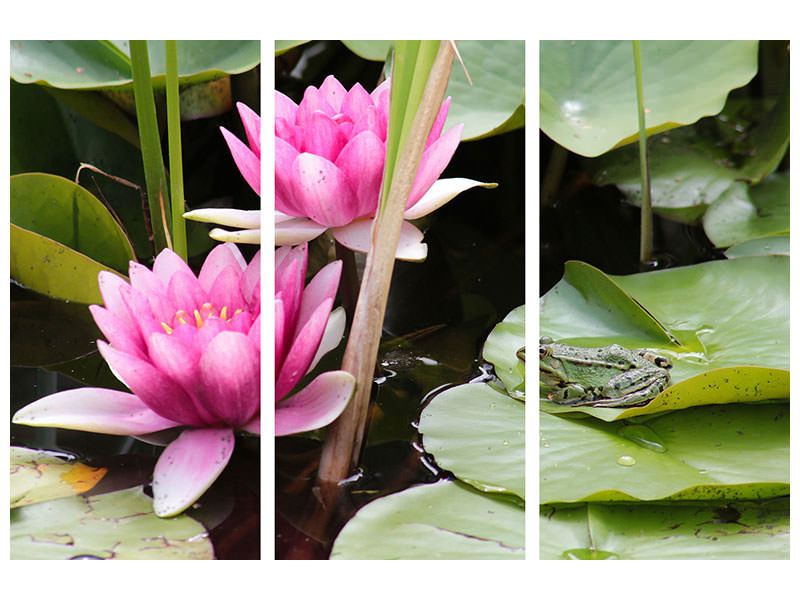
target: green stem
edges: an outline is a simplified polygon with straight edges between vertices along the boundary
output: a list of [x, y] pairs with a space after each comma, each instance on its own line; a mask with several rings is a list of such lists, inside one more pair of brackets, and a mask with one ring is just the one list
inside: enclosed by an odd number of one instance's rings
[[173, 249], [185, 262], [187, 259], [187, 249], [185, 220], [182, 215], [185, 211], [183, 187], [179, 97], [178, 78], [177, 41], [169, 40], [165, 42], [166, 64], [166, 90], [167, 120], [169, 151], [170, 193], [172, 212], [172, 235]]
[[641, 182], [642, 190], [641, 217], [640, 252], [640, 263], [645, 264], [651, 262], [653, 254], [653, 220], [651, 204], [649, 164], [647, 152], [647, 136], [645, 122], [645, 114], [643, 92], [640, 41], [634, 39], [633, 46], [637, 101]]
[[320, 461], [318, 476], [323, 496], [334, 493], [339, 482], [350, 474], [357, 463], [365, 432], [372, 382], [394, 261], [406, 202], [417, 173], [426, 141], [445, 94], [454, 55], [451, 45], [446, 42], [440, 44], [436, 59], [426, 78], [427, 83], [407, 139], [400, 152], [383, 212], [379, 216], [374, 229], [350, 332], [341, 368], [353, 374], [357, 381], [356, 391], [342, 414], [328, 429]]
[[152, 85], [147, 42], [140, 40], [130, 40], [130, 49], [137, 120], [148, 199], [148, 203], [156, 253], [168, 246], [166, 230], [163, 223], [169, 216], [162, 214], [162, 202], [165, 207], [169, 205], [169, 199], [160, 140]]
[[552, 206], [555, 200], [559, 185], [562, 179], [569, 152], [561, 145], [555, 144], [551, 153], [543, 178], [541, 190], [541, 207], [544, 208]]

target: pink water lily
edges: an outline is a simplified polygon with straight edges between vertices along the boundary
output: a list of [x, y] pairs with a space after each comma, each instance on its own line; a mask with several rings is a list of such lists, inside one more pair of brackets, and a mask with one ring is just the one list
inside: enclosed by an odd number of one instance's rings
[[198, 276], [173, 252], [167, 248], [157, 256], [152, 269], [131, 261], [128, 281], [110, 272], [99, 273], [99, 285], [105, 306], [90, 306], [93, 318], [108, 341], [98, 340], [97, 347], [114, 373], [133, 393], [97, 388], [83, 388], [64, 391], [42, 398], [18, 411], [12, 420], [17, 423], [123, 435], [140, 435], [182, 426], [181, 434], [165, 448], [156, 465], [153, 478], [154, 512], [161, 517], [172, 516], [186, 509], [213, 483], [227, 463], [233, 451], [235, 430], [260, 433], [260, 252], [248, 264], [236, 246], [228, 243], [217, 246], [207, 256]]
[[[359, 252], [368, 252], [372, 222], [377, 210], [384, 168], [390, 93], [389, 80], [385, 81], [370, 94], [358, 83], [347, 91], [333, 75], [326, 77], [321, 87], [308, 87], [299, 106], [281, 92], [275, 91], [275, 176], [276, 244], [283, 245], [309, 241], [330, 228], [337, 242]], [[437, 180], [451, 159], [460, 140], [463, 124], [457, 125], [442, 134], [450, 103], [449, 97], [443, 104], [429, 135], [418, 173], [406, 205], [396, 258], [408, 260], [423, 260], [427, 252], [422, 233], [408, 221], [427, 215], [466, 189], [485, 184], [467, 179]]]
[[[242, 175], [254, 191], [260, 196], [260, 116], [241, 102], [236, 104], [244, 127], [248, 144], [244, 143], [224, 127], [219, 127], [235, 162]], [[249, 210], [209, 208], [190, 211], [182, 215], [188, 219], [203, 222], [213, 223], [244, 229], [237, 231], [229, 231], [214, 227], [209, 234], [215, 240], [229, 242], [260, 244], [260, 210]]]
[[275, 251], [275, 387], [276, 410], [275, 417], [275, 433], [279, 436], [317, 429], [331, 423], [344, 409], [355, 387], [355, 377], [344, 371], [331, 371], [320, 374], [313, 381], [290, 397], [285, 397], [315, 365], [324, 354], [338, 345], [344, 332], [344, 309], [332, 310], [342, 268], [341, 261], [332, 262], [321, 269], [308, 284], [304, 286], [307, 264], [307, 244], [294, 247], [282, 247]]

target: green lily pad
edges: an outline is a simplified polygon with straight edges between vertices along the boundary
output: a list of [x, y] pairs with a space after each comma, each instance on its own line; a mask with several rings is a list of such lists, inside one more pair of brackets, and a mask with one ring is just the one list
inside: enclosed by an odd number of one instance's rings
[[84, 255], [121, 272], [127, 271], [129, 261], [134, 259], [133, 249], [124, 232], [104, 205], [84, 188], [67, 179], [58, 176], [40, 173], [27, 173], [11, 176], [10, 213], [11, 222], [19, 227], [56, 241]]
[[741, 167], [741, 171], [751, 182], [759, 182], [776, 169], [782, 160], [788, 148], [790, 131], [789, 120], [790, 96], [789, 80], [787, 76], [784, 88], [777, 102], [770, 112], [763, 118], [757, 127], [748, 138], [751, 145], [750, 156]]
[[[521, 40], [460, 40], [457, 47], [472, 83], [470, 84], [458, 59], [454, 61], [446, 95], [452, 98], [445, 129], [460, 123], [464, 124], [462, 140], [474, 140], [507, 132], [525, 126], [525, 43]], [[356, 54], [368, 60], [385, 61], [388, 53], [394, 44], [394, 40], [343, 40], [344, 44]]]
[[554, 338], [604, 338], [615, 336], [637, 341], [640, 345], [655, 344], [668, 347], [677, 343], [671, 333], [639, 302], [613, 279], [595, 267], [579, 261], [567, 261], [563, 279], [542, 298], [540, 306], [540, 334]]
[[10, 509], [54, 499], [78, 495], [92, 489], [106, 473], [107, 469], [88, 466], [76, 461], [69, 461], [51, 453], [20, 447], [11, 447], [10, 452], [11, 465], [10, 484]]
[[758, 405], [730, 404], [698, 407], [663, 414], [638, 424], [601, 422], [594, 419], [571, 419], [540, 412], [540, 503], [597, 501], [677, 499], [758, 499], [789, 494], [789, 412], [787, 404], [766, 404]]
[[497, 324], [487, 338], [483, 351], [483, 358], [493, 364], [497, 375], [503, 383], [509, 395], [523, 401], [525, 397], [525, 365], [517, 355], [517, 351], [525, 346], [525, 305], [513, 309], [501, 323]]
[[10, 241], [11, 277], [20, 284], [42, 294], [67, 301], [88, 304], [102, 304], [102, 297], [96, 283], [98, 274], [102, 271], [114, 271], [84, 255], [48, 238], [17, 226], [12, 223]]
[[394, 46], [394, 40], [342, 40], [342, 43], [350, 50], [357, 55], [367, 60], [380, 61], [385, 61], [389, 52]]
[[759, 184], [750, 188], [749, 194], [724, 194], [709, 207], [703, 219], [703, 227], [710, 240], [718, 247], [725, 247], [751, 239], [781, 234], [788, 234], [790, 228], [789, 217], [789, 172], [771, 174]]
[[442, 481], [434, 484], [418, 486], [371, 502], [359, 510], [342, 530], [334, 543], [330, 559], [524, 559], [524, 508], [495, 495], [481, 493], [458, 482]]
[[777, 235], [760, 238], [752, 239], [735, 244], [726, 250], [725, 254], [729, 259], [747, 256], [755, 256], [775, 254], [789, 256], [790, 252], [790, 235]]
[[541, 299], [540, 332], [562, 342], [591, 347], [619, 343], [630, 348], [649, 347], [669, 357], [674, 365], [671, 371], [673, 385], [645, 407], [625, 409], [577, 407], [561, 407], [548, 401], [541, 402], [543, 409], [554, 412], [574, 411], [585, 412], [607, 421], [674, 408], [709, 403], [785, 398], [788, 394], [788, 325], [789, 311], [788, 256], [756, 256], [626, 276], [613, 276], [608, 278], [637, 301], [678, 340], [679, 344], [666, 344], [640, 336], [631, 336], [630, 328], [614, 306], [592, 301], [592, 283], [584, 280], [597, 278], [589, 268], [577, 270], [568, 262], [565, 277]]
[[80, 496], [39, 503], [14, 509], [11, 513], [11, 559], [65, 559], [85, 557], [95, 557], [103, 559], [214, 559], [213, 549], [207, 533], [200, 523], [185, 515], [167, 519], [156, 517], [152, 509], [152, 499], [143, 493], [140, 487], [90, 497]]
[[423, 411], [419, 423], [419, 430], [422, 435], [425, 451], [433, 455], [438, 465], [452, 472], [461, 480], [485, 492], [511, 493], [525, 499], [525, 405], [483, 383], [472, 383], [453, 387], [437, 395]]
[[275, 40], [275, 55], [278, 56], [291, 49], [298, 46], [308, 42], [310, 40]]
[[[63, 94], [99, 94], [95, 92], [69, 92], [57, 93], [58, 101], [42, 86], [22, 85], [11, 80], [11, 108], [10, 153], [12, 174], [38, 172], [59, 175], [73, 181], [80, 163], [91, 164], [107, 173], [144, 187], [145, 183], [140, 150], [104, 127], [113, 125], [109, 122], [98, 124], [87, 119], [63, 101]], [[145, 257], [153, 253], [148, 240], [142, 208], [142, 199], [138, 191], [84, 168], [81, 172], [79, 182], [96, 196], [108, 202], [125, 226], [126, 232], [139, 257]], [[40, 143], [45, 138], [48, 144]], [[98, 112], [95, 119], [100, 120]]]
[[[613, 148], [634, 141], [638, 131], [632, 43], [628, 41], [540, 41], [540, 127], [550, 138], [571, 151], [586, 156], [597, 156]], [[718, 113], [723, 108], [729, 90], [745, 85], [757, 73], [758, 41], [643, 41], [641, 45], [643, 89], [647, 131], [650, 135]]]
[[683, 504], [664, 504], [644, 503], [617, 505], [588, 504], [580, 506], [542, 507], [540, 517], [540, 559], [552, 559], [789, 559], [789, 498], [758, 502]]
[[445, 127], [464, 122], [463, 140], [479, 139], [507, 132], [525, 126], [525, 42], [521, 40], [464, 40], [458, 42], [458, 49], [473, 85], [468, 82], [462, 66], [457, 59], [454, 63], [446, 94], [453, 97]]
[[[701, 217], [712, 203], [725, 196], [745, 203], [747, 199], [747, 184], [739, 181], [741, 173], [732, 167], [725, 153], [693, 135], [689, 127], [653, 137], [649, 143], [649, 153], [651, 185], [651, 201], [654, 212], [664, 218], [685, 223], [694, 223]], [[616, 184], [629, 203], [641, 206], [641, 178], [638, 146], [628, 146], [608, 153], [598, 158], [584, 161], [598, 185]]]
[[[37, 83], [65, 89], [106, 89], [132, 85], [132, 80], [128, 41], [81, 40], [44, 41], [40, 40], [22, 41], [11, 40], [11, 78], [21, 83]], [[256, 41], [245, 41], [179, 40], [177, 46], [180, 84], [203, 82], [251, 69], [260, 62], [260, 43]], [[151, 71], [155, 86], [164, 87], [166, 67], [164, 41], [148, 41]]]

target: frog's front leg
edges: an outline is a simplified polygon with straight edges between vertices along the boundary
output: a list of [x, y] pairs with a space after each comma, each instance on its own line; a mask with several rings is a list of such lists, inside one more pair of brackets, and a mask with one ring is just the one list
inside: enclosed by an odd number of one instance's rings
[[578, 406], [595, 401], [599, 397], [593, 388], [589, 388], [578, 383], [570, 383], [559, 387], [547, 394], [547, 398], [556, 403], [564, 405]]

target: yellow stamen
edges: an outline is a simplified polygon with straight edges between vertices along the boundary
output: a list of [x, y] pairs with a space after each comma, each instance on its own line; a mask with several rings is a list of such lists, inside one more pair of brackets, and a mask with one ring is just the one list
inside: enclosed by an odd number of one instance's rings
[[194, 313], [197, 327], [200, 328], [203, 324], [203, 320], [201, 316], [199, 311], [195, 308]]
[[168, 325], [164, 322], [161, 322], [161, 324], [167, 334], [171, 334], [173, 333], [173, 329]]
[[234, 316], [235, 316], [240, 313], [244, 311], [241, 309], [236, 309], [235, 313], [234, 311]]
[[223, 307], [220, 312], [220, 318], [223, 320], [227, 321], [227, 306], [223, 306]]
[[189, 316], [185, 311], [181, 309], [181, 310], [177, 311], [175, 315], [175, 318], [182, 324], [188, 324], [188, 320]]

